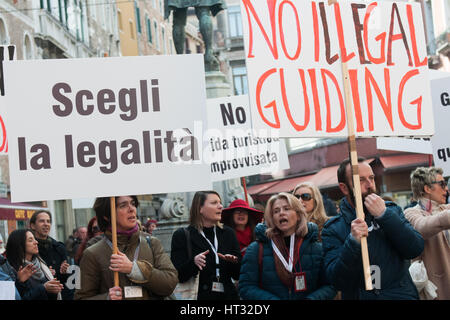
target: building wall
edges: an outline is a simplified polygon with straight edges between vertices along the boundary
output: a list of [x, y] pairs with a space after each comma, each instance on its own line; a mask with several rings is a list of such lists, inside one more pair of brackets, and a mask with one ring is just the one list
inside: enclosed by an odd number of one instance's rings
[[120, 45], [122, 56], [135, 56], [139, 55], [138, 46], [136, 27], [135, 12], [134, 2], [129, 2], [117, 1], [118, 17], [118, 22], [120, 41]]

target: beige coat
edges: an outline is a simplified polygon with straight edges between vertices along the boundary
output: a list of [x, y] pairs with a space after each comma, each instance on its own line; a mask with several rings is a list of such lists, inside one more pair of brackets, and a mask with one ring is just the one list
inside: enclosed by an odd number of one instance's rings
[[[164, 252], [161, 242], [155, 237], [150, 237], [151, 249], [144, 237], [151, 236], [142, 232], [135, 232], [129, 240], [123, 235], [118, 235], [118, 247], [119, 251], [125, 253], [130, 261], [133, 261], [136, 249], [140, 242], [140, 246], [137, 261], [138, 266], [144, 276], [145, 280], [141, 281], [132, 280], [125, 274], [119, 273], [119, 284], [122, 289], [126, 286], [142, 286], [143, 298], [134, 298], [140, 300], [161, 299], [172, 294], [178, 282], [178, 276], [177, 271], [173, 265], [168, 254]], [[114, 280], [113, 272], [109, 269], [112, 250], [105, 238], [85, 250], [80, 264], [81, 282], [81, 289], [75, 291], [75, 300], [85, 299], [102, 300], [107, 300], [109, 289], [114, 286]], [[107, 237], [111, 240], [111, 234], [107, 232]], [[139, 241], [140, 237], [143, 241]]]
[[[431, 208], [430, 213], [425, 210], [419, 205], [409, 208], [404, 211], [406, 217], [417, 231], [420, 232], [425, 240], [425, 245], [422, 257], [425, 266], [427, 270], [428, 279], [437, 286], [437, 300], [450, 300], [450, 247], [449, 242], [444, 233], [446, 229], [450, 234], [450, 205], [439, 205], [437, 202], [431, 201]], [[430, 200], [422, 199], [421, 203], [426, 207]]]

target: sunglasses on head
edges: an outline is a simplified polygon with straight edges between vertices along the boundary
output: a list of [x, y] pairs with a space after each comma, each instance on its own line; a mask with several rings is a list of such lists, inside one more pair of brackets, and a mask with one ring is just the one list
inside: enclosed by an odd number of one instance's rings
[[312, 199], [312, 195], [309, 193], [305, 193], [301, 194], [295, 194], [295, 198], [296, 196], [299, 200], [301, 198], [302, 200], [307, 201], [311, 200]]
[[439, 184], [442, 189], [445, 190], [446, 186], [445, 180], [441, 180], [439, 181], [434, 181], [430, 183], [433, 184]]

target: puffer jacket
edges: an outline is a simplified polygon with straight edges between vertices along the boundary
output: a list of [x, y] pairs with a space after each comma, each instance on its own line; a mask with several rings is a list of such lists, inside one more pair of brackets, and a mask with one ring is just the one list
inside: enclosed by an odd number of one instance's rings
[[[119, 285], [123, 291], [125, 286], [142, 286], [143, 297], [129, 299], [148, 300], [162, 299], [165, 297], [171, 295], [178, 282], [178, 274], [167, 253], [165, 253], [160, 241], [156, 238], [144, 233], [138, 231], [133, 234], [129, 240], [126, 235], [118, 234], [117, 238], [118, 244], [118, 250], [126, 255], [130, 261], [133, 261], [137, 246], [139, 245], [138, 256], [136, 262], [145, 279], [143, 280], [133, 280], [123, 273], [119, 273]], [[109, 289], [114, 287], [114, 273], [109, 269], [112, 250], [105, 237], [104, 239], [91, 246], [84, 251], [80, 264], [81, 282], [81, 288], [75, 292], [75, 300], [81, 299], [104, 300], [108, 298]], [[111, 240], [111, 233], [107, 232], [104, 236]], [[148, 236], [150, 239], [150, 246], [147, 241]]]
[[[274, 252], [270, 240], [265, 234], [267, 227], [264, 223], [258, 224], [255, 229], [256, 238], [257, 240], [250, 244], [243, 259], [239, 282], [239, 288], [240, 296], [245, 300], [299, 300], [303, 299], [320, 300], [333, 299], [336, 295], [336, 290], [327, 282], [323, 266], [322, 246], [318, 239], [318, 228], [316, 224], [310, 222], [308, 225], [308, 232], [303, 241], [300, 248], [300, 258], [301, 270], [306, 273], [306, 282], [307, 290], [303, 292], [295, 292], [294, 288], [289, 288], [284, 285], [277, 274], [274, 259]], [[261, 276], [259, 270], [259, 242], [263, 243], [262, 272]], [[298, 263], [294, 269], [300, 270]], [[260, 288], [260, 279], [262, 282], [262, 288]]]
[[374, 289], [369, 291], [365, 290], [365, 286], [360, 244], [351, 235], [351, 222], [357, 217], [354, 207], [344, 198], [340, 205], [340, 215], [332, 218], [324, 226], [322, 233], [322, 240], [326, 270], [329, 281], [335, 286], [337, 290], [341, 290], [343, 299], [380, 300], [391, 299], [395, 300], [412, 299], [418, 299], [418, 293], [409, 273], [409, 260], [421, 254], [424, 248], [424, 239], [411, 225], [404, 216], [401, 208], [392, 202], [386, 202], [386, 209], [383, 215], [377, 219], [367, 213], [365, 219], [369, 229], [369, 234], [367, 238], [369, 259], [371, 266], [377, 266], [373, 269], [378, 271], [376, 275]]

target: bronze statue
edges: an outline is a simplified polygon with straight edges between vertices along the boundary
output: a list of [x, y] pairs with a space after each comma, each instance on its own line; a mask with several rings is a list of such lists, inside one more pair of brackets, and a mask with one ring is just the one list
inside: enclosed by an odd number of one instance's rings
[[190, 6], [195, 8], [196, 15], [199, 21], [200, 32], [202, 36], [205, 46], [204, 60], [206, 71], [214, 71], [219, 70], [219, 62], [213, 54], [212, 46], [213, 32], [212, 16], [215, 17], [217, 13], [226, 8], [226, 6], [223, 0], [165, 0], [165, 20], [169, 17], [171, 11], [173, 11], [173, 39], [177, 54], [184, 54], [185, 36], [185, 28], [187, 16], [187, 10]]

